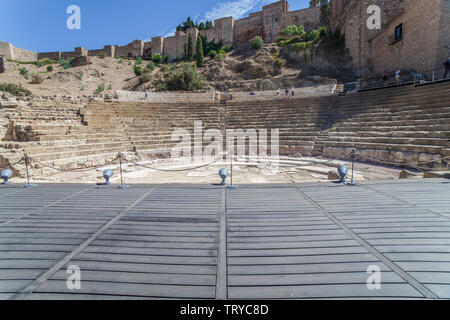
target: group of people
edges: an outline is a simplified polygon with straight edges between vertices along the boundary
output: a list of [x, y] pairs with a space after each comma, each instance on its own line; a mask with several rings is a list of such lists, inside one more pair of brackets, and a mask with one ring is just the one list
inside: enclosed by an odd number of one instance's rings
[[[292, 98], [293, 97], [295, 96], [295, 88], [293, 87], [292, 86], [291, 90], [289, 90], [287, 87], [285, 90], [285, 94], [286, 98], [289, 98], [290, 94], [291, 91]], [[281, 89], [278, 89], [277, 91], [277, 95], [280, 99], [281, 95]]]

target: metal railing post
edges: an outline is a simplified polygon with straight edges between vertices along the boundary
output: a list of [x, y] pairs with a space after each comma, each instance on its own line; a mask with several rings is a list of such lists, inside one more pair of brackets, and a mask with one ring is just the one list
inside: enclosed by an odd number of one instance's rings
[[30, 182], [29, 169], [28, 167], [30, 163], [30, 159], [28, 155], [25, 152], [24, 154], [24, 158], [23, 158], [25, 162], [26, 170], [26, 174], [27, 184], [23, 187], [29, 189], [33, 187], [35, 185], [31, 185]]
[[122, 163], [123, 155], [124, 154], [120, 153], [118, 155], [120, 166], [120, 170], [121, 184], [116, 188], [121, 189], [125, 189], [129, 187], [126, 185], [124, 185], [123, 178], [123, 174]]

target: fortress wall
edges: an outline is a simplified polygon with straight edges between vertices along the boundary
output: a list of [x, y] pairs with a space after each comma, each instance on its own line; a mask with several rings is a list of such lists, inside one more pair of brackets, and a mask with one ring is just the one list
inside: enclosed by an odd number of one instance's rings
[[179, 35], [177, 36], [170, 37], [164, 39], [163, 55], [167, 55], [169, 60], [172, 60], [176, 58], [183, 57], [185, 44], [187, 44], [187, 37], [184, 35]]
[[285, 1], [279, 1], [281, 2], [274, 3], [263, 7], [263, 18], [264, 30], [263, 39], [267, 42], [273, 42], [278, 38], [282, 28], [284, 16], [288, 9]]
[[38, 54], [38, 60], [49, 59], [56, 61], [59, 61], [61, 58], [61, 52], [43, 52]]
[[36, 52], [31, 51], [19, 48], [13, 46], [14, 55], [14, 59], [16, 60], [23, 61], [34, 61], [38, 60], [38, 53]]
[[72, 58], [76, 56], [76, 53], [74, 52], [62, 52], [61, 55], [61, 57], [65, 59]]
[[[449, 50], [443, 52], [439, 43], [440, 35], [440, 26], [443, 16], [447, 16], [448, 20], [449, 11], [446, 13], [442, 11], [442, 7], [443, 1], [441, 0], [431, 2], [407, 0], [404, 13], [398, 16], [389, 23], [383, 30], [383, 32], [376, 36], [371, 42], [371, 49], [372, 57], [371, 61], [374, 73], [381, 73], [385, 70], [390, 71], [394, 70], [398, 68], [404, 69], [427, 70], [442, 67], [443, 60], [448, 56]], [[403, 24], [403, 39], [393, 43], [396, 26]], [[422, 13], [427, 11], [427, 16]]]
[[31, 51], [15, 47], [10, 43], [6, 42], [0, 42], [0, 56], [2, 56], [6, 58], [6, 59], [10, 59], [22, 61], [34, 61], [38, 60], [38, 53], [36, 52]]
[[438, 46], [437, 51], [436, 68], [441, 67], [444, 60], [450, 57], [450, 0], [441, 0], [440, 18], [439, 25]]
[[88, 52], [88, 56], [97, 56], [102, 54], [106, 54], [105, 50], [103, 49], [96, 49], [94, 50], [89, 50]]
[[130, 44], [129, 44], [125, 46], [115, 46], [115, 56], [122, 57], [127, 57], [131, 55], [132, 55], [132, 49], [133, 51], [132, 44], [131, 42]]
[[159, 54], [161, 55], [163, 54], [164, 38], [160, 36], [158, 37], [153, 37], [151, 40], [152, 46], [151, 51], [151, 55]]
[[[398, 0], [394, 1], [384, 0], [372, 0], [371, 2], [356, 0], [331, 0], [332, 14], [332, 19], [331, 24], [333, 29], [340, 28], [342, 33], [345, 34], [346, 47], [351, 55], [353, 67], [359, 70], [362, 76], [369, 76], [373, 71], [370, 64], [373, 60], [371, 57], [373, 47], [370, 43], [371, 40], [376, 38], [386, 31], [390, 22], [405, 11], [405, 1], [411, 0]], [[370, 30], [367, 26], [367, 21], [369, 17], [367, 13], [367, 9], [369, 5], [376, 5], [381, 8], [382, 30]]]
[[283, 27], [291, 25], [303, 25], [307, 31], [312, 30], [318, 28], [320, 25], [320, 8], [312, 8], [299, 10], [285, 13], [283, 19]]
[[263, 36], [263, 17], [262, 12], [258, 12], [260, 13], [252, 14], [246, 18], [235, 21], [234, 36], [234, 45], [238, 47], [249, 47], [250, 45], [249, 41], [256, 36]]
[[6, 58], [7, 59], [13, 59], [13, 55], [14, 55], [13, 51], [13, 47], [10, 43], [6, 42], [0, 42], [0, 56], [2, 56]]

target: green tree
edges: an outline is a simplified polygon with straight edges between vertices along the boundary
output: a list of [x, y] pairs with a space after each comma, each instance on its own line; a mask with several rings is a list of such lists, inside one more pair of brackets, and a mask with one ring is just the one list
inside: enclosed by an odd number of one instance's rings
[[192, 34], [189, 34], [188, 39], [187, 51], [187, 55], [188, 61], [193, 61], [194, 57], [194, 46]]
[[212, 22], [207, 20], [206, 23], [206, 30], [213, 29], [214, 27], [213, 28], [213, 23]]
[[197, 37], [196, 52], [196, 61], [197, 67], [202, 67], [204, 63], [204, 59], [203, 44], [202, 37], [200, 36]]

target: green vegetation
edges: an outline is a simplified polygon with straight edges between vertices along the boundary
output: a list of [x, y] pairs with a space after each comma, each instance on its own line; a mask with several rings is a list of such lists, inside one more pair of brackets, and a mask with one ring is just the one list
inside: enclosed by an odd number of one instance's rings
[[204, 54], [202, 42], [202, 37], [199, 36], [197, 39], [196, 50], [196, 61], [197, 67], [202, 67], [204, 64]]
[[156, 67], [156, 66], [155, 62], [151, 61], [147, 64], [146, 68], [151, 71], [153, 71]]
[[47, 72], [53, 72], [54, 70], [53, 66], [49, 65], [51, 66], [47, 66]]
[[261, 49], [264, 44], [262, 37], [258, 36], [255, 37], [250, 40], [253, 49]]
[[28, 90], [20, 86], [14, 84], [8, 83], [2, 83], [4, 84], [0, 84], [0, 91], [7, 92], [13, 95], [17, 96], [21, 94], [25, 95], [26, 96], [30, 96], [31, 94], [32, 93]]
[[99, 94], [103, 92], [105, 89], [105, 84], [103, 83], [104, 84], [100, 84], [96, 90], [95, 93]]
[[107, 56], [105, 52], [102, 52], [97, 56], [102, 59], [106, 58], [106, 56]]
[[159, 65], [161, 63], [162, 59], [162, 58], [161, 54], [156, 54], [152, 56], [152, 61], [157, 65]]
[[193, 38], [191, 34], [189, 34], [188, 38], [187, 53], [187, 57], [188, 61], [193, 61], [194, 59], [194, 47]]
[[163, 78], [159, 79], [159, 83], [158, 90], [163, 91], [175, 91], [179, 90], [186, 91], [200, 90], [200, 89], [204, 88], [205, 83], [201, 77], [197, 72], [191, 63], [183, 63], [179, 65], [167, 65], [167, 68], [162, 68], [163, 74]]
[[21, 67], [23, 68], [19, 68], [20, 75], [24, 76], [25, 77], [29, 76], [29, 72], [28, 69]]
[[24, 65], [36, 65], [37, 67], [41, 67], [47, 65], [49, 65], [57, 63], [56, 61], [50, 59], [46, 59], [35, 61], [31, 61], [25, 62], [17, 60], [9, 59], [7, 61], [16, 63]]
[[135, 65], [141, 65], [142, 63], [142, 58], [138, 58], [135, 62]]
[[286, 47], [294, 49], [298, 51], [302, 51], [306, 61], [309, 57], [313, 58], [315, 50], [322, 42], [324, 39], [328, 39], [336, 36], [328, 32], [326, 27], [324, 26], [312, 31], [306, 32], [302, 25], [299, 26], [291, 25], [284, 27], [281, 31], [282, 37], [278, 38], [277, 42], [278, 46], [282, 47]]
[[141, 84], [149, 82], [152, 80], [151, 74], [149, 73], [144, 73], [143, 75], [139, 77], [139, 84]]
[[32, 78], [31, 83], [34, 84], [41, 84], [44, 80], [41, 76], [36, 74], [37, 75], [33, 75]]
[[297, 25], [290, 25], [285, 27], [281, 30], [281, 34], [283, 35], [290, 36], [296, 36], [296, 35], [300, 36], [304, 36], [306, 33], [303, 25], [295, 26]]
[[210, 58], [215, 58], [218, 52], [215, 50], [211, 50], [209, 53]]
[[70, 68], [72, 67], [71, 63], [72, 63], [73, 58], [67, 58], [69, 59], [61, 58], [59, 62], [60, 66], [62, 66], [65, 70]]
[[206, 22], [197, 23], [193, 21], [189, 16], [186, 21], [181, 24], [177, 26], [176, 30], [178, 31], [182, 31], [186, 32], [188, 28], [194, 28], [194, 27], [200, 30], [206, 30], [213, 29], [213, 24], [212, 22], [207, 20]]
[[135, 65], [133, 69], [134, 72], [136, 76], [141, 76], [143, 72], [142, 71], [142, 67], [139, 65]]

